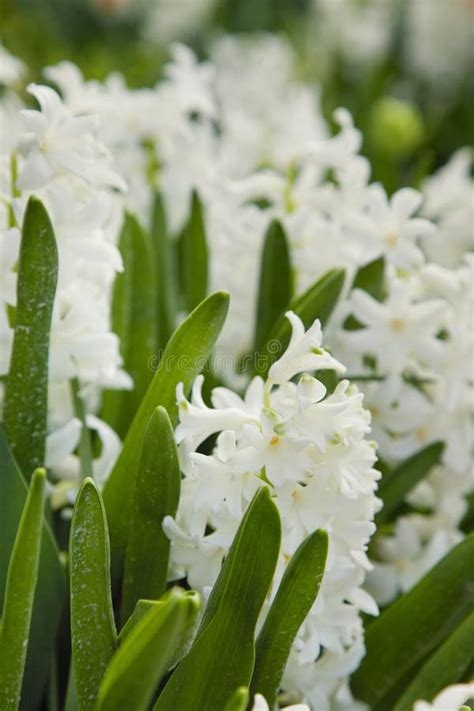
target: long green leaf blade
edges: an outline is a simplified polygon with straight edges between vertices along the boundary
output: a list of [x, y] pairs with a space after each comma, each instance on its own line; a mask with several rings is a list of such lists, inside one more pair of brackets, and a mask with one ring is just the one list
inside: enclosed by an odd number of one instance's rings
[[70, 381], [71, 392], [74, 408], [75, 416], [81, 421], [81, 431], [77, 451], [79, 458], [81, 479], [83, 480], [89, 476], [93, 477], [93, 455], [91, 441], [90, 432], [87, 426], [86, 417], [86, 412], [80, 392], [79, 380], [75, 378]]
[[57, 248], [53, 228], [43, 204], [36, 197], [30, 197], [26, 209], [23, 225], [19, 262], [14, 334], [9, 373], [6, 380], [3, 413], [5, 428], [12, 450], [25, 476], [29, 479], [34, 469], [44, 465], [45, 446], [47, 427], [47, 398], [49, 343], [51, 320], [57, 281], [58, 263]]
[[255, 340], [255, 350], [259, 349], [265, 342], [279, 316], [286, 311], [292, 295], [292, 286], [291, 267], [289, 249], [286, 234], [279, 220], [273, 220], [266, 233], [261, 262], [259, 288], [256, 313]]
[[104, 489], [104, 499], [110, 529], [113, 579], [119, 577], [128, 541], [131, 513], [129, 504], [132, 499], [139, 462], [142, 441], [147, 423], [156, 406], [161, 405], [168, 411], [173, 426], [177, 420], [176, 387], [179, 382], [183, 382], [187, 391], [196, 377], [205, 365], [224, 323], [228, 308], [229, 296], [222, 291], [212, 295], [199, 305], [178, 328], [170, 339], [153, 379], [129, 429], [120, 455]]
[[72, 520], [70, 542], [71, 631], [74, 675], [80, 711], [91, 711], [94, 707], [103, 675], [108, 664], [115, 651], [117, 643], [111, 596], [110, 579], [110, 560], [107, 524], [101, 496], [92, 479], [88, 478], [84, 481], [77, 497]]
[[255, 626], [274, 574], [280, 546], [281, 526], [278, 511], [270, 496], [268, 488], [261, 488], [255, 496], [240, 525], [210, 597], [197, 637], [188, 655], [182, 660], [165, 687], [155, 707], [155, 711], [170, 711], [176, 707], [192, 711], [213, 711], [224, 707], [237, 687], [249, 685], [255, 661]]
[[[339, 299], [344, 284], [345, 272], [340, 269], [334, 269], [328, 272], [303, 294], [292, 301], [288, 308], [296, 313], [300, 317], [307, 329], [318, 317], [324, 327]], [[267, 339], [255, 357], [255, 372], [263, 377], [267, 375], [270, 367], [284, 352], [289, 342], [291, 335], [291, 326], [285, 315], [281, 314]]]
[[159, 682], [170, 667], [190, 622], [195, 623], [200, 603], [197, 593], [187, 593], [176, 587], [167, 595], [164, 604], [154, 606], [128, 634], [113, 657], [105, 674], [99, 695], [96, 711], [116, 711], [123, 708], [129, 711], [146, 711]]
[[154, 198], [152, 217], [151, 235], [154, 252], [154, 258], [157, 294], [157, 315], [159, 327], [159, 347], [163, 350], [174, 330], [176, 322], [177, 298], [176, 292], [177, 286], [176, 266], [173, 259], [173, 253], [171, 247], [171, 241], [168, 231], [165, 210], [161, 196], [158, 192]]
[[185, 299], [185, 304], [187, 311], [191, 311], [206, 298], [208, 285], [208, 252], [203, 213], [203, 207], [197, 192], [193, 190], [192, 197], [190, 218], [183, 235], [182, 253]]
[[125, 562], [125, 569], [122, 590], [122, 623], [128, 618], [139, 599], [157, 599], [166, 591], [166, 585], [170, 543], [162, 528], [162, 522], [165, 515], [175, 516], [179, 502], [180, 486], [180, 469], [172, 425], [166, 410], [160, 406], [153, 413], [145, 431], [134, 496], [130, 533]]
[[[21, 700], [21, 711], [34, 711], [39, 707], [51, 666], [57, 631], [66, 596], [66, 577], [52, 533], [43, 517], [43, 533], [41, 543], [39, 568], [32, 615]], [[0, 423], [0, 518], [1, 524], [0, 547], [0, 608], [3, 604], [8, 566], [21, 516], [28, 492], [27, 485], [10, 451], [2, 425]]]
[[365, 701], [374, 709], [379, 703], [381, 708], [385, 707], [383, 701], [402, 680], [408, 681], [407, 675], [416, 673], [416, 668], [450, 633], [472, 608], [474, 601], [474, 570], [472, 564], [474, 557], [474, 533], [459, 544], [444, 558], [412, 589], [401, 597], [366, 628], [366, 656], [352, 678], [352, 687], [356, 697]]
[[395, 705], [394, 711], [411, 711], [415, 702], [420, 699], [431, 700], [448, 685], [461, 682], [466, 671], [474, 661], [474, 610], [454, 631], [448, 638], [433, 654], [418, 672], [415, 678]]
[[37, 582], [43, 524], [43, 513], [45, 493], [46, 470], [37, 468], [33, 475], [25, 506], [21, 518], [8, 569], [0, 633], [0, 708], [4, 711], [16, 711], [19, 705], [35, 592]]
[[328, 547], [328, 537], [325, 531], [317, 530], [306, 538], [300, 545], [288, 564], [257, 641], [256, 650], [256, 659], [251, 686], [251, 695], [258, 693], [263, 694], [271, 709], [275, 702], [280, 683], [291, 648], [298, 631], [317, 597], [324, 573]]
[[157, 331], [156, 295], [157, 291], [151, 239], [132, 214], [126, 213], [120, 237], [119, 246], [124, 264], [124, 271], [117, 275], [114, 286], [112, 313], [112, 330], [119, 336], [123, 366], [133, 379], [133, 389], [129, 391], [109, 391], [104, 395], [103, 417], [118, 433], [121, 437], [125, 436], [133, 416], [140, 404], [152, 378], [152, 362], [157, 353], [158, 342]]
[[380, 480], [378, 493], [384, 504], [383, 508], [377, 514], [375, 520], [377, 525], [384, 523], [392, 518], [404, 501], [405, 497], [414, 486], [426, 476], [435, 465], [439, 463], [445, 446], [441, 441], [429, 445], [416, 453]]

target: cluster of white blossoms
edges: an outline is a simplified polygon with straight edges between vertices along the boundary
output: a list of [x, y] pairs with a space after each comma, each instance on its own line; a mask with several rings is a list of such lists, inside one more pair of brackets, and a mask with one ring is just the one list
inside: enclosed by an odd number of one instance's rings
[[[363, 407], [362, 394], [345, 379], [329, 395], [323, 383], [308, 373], [329, 368], [343, 373], [344, 367], [321, 347], [322, 336], [319, 320], [305, 333], [303, 324], [293, 312], [287, 312], [293, 332], [287, 350], [270, 368], [267, 381], [257, 376], [251, 381], [243, 397], [224, 387], [216, 387], [211, 394], [212, 407], [206, 406], [201, 394], [202, 376], [196, 380], [190, 402], [179, 385], [177, 393], [180, 421], [176, 433], [183, 476], [181, 497], [176, 519], [166, 518], [163, 526], [172, 540], [170, 579], [186, 578], [193, 588], [204, 591], [213, 585], [246, 508], [258, 487], [268, 485], [282, 518], [283, 537], [278, 568], [270, 598], [275, 592], [286, 564], [305, 537], [318, 528], [327, 529], [330, 543], [326, 571], [317, 600], [299, 632], [282, 684], [286, 692], [297, 692], [314, 708], [326, 710], [331, 696], [342, 702], [351, 700], [344, 677], [356, 668], [364, 652], [361, 610], [376, 615], [378, 606], [361, 587], [370, 564], [366, 552], [369, 539], [375, 529], [373, 519], [380, 503], [375, 494], [379, 472], [373, 467], [376, 459], [375, 445], [366, 438], [370, 430], [370, 415]], [[200, 446], [211, 436], [217, 437], [211, 454], [200, 453]]]
[[440, 692], [431, 703], [421, 700], [416, 702], [412, 711], [461, 711], [463, 704], [474, 700], [474, 682], [463, 684], [457, 684], [449, 686]]
[[447, 164], [425, 182], [423, 189], [424, 203], [422, 207], [423, 215], [436, 223], [437, 229], [430, 237], [423, 242], [423, 249], [429, 260], [448, 268], [456, 268], [462, 263], [465, 254], [472, 251], [474, 247], [473, 222], [474, 216], [474, 183], [471, 178], [473, 157], [471, 148], [462, 148], [453, 155]]
[[186, 41], [209, 24], [217, 5], [217, 0], [183, 0], [179, 3], [169, 2], [169, 0], [150, 0], [146, 6], [146, 10], [144, 14], [143, 31], [144, 40], [154, 44], [164, 44], [177, 40]]
[[153, 188], [157, 187], [163, 195], [171, 234], [179, 234], [188, 216], [192, 190], [197, 189], [205, 207], [207, 237], [211, 250], [209, 291], [227, 289], [232, 293], [230, 313], [218, 345], [218, 355], [239, 360], [251, 349], [254, 330], [254, 308], [257, 294], [260, 254], [265, 231], [272, 218], [272, 210], [261, 210], [254, 201], [269, 194], [284, 204], [294, 160], [305, 154], [308, 145], [316, 145], [329, 133], [319, 110], [318, 96], [314, 89], [293, 80], [293, 52], [286, 43], [271, 37], [263, 37], [258, 42], [223, 38], [213, 47], [213, 62], [199, 63], [187, 47], [178, 44], [171, 47], [172, 61], [164, 68], [164, 78], [152, 89], [128, 90], [120, 76], [112, 75], [103, 84], [83, 80], [77, 68], [67, 62], [46, 70], [47, 77], [59, 86], [67, 106], [75, 113], [98, 113], [102, 119], [101, 138], [114, 156], [118, 169], [128, 179], [127, 207], [149, 225]]
[[389, 50], [392, 39], [397, 10], [397, 4], [391, 0], [371, 0], [361, 3], [356, 0], [313, 0], [314, 25], [311, 25], [311, 33], [316, 32], [320, 40], [312, 50], [323, 56], [339, 55], [347, 64], [348, 70], [359, 72], [371, 64], [383, 61]]
[[[438, 0], [427, 2], [420, 0], [410, 0], [408, 7], [407, 29], [404, 57], [407, 69], [428, 83], [433, 92], [451, 93], [468, 86], [474, 63], [472, 48], [474, 37], [474, 5], [472, 0], [453, 0], [449, 2]], [[439, 51], [442, 46], [443, 51]]]
[[29, 196], [33, 194], [43, 201], [52, 220], [58, 245], [59, 265], [58, 282], [51, 327], [49, 371], [47, 465], [59, 479], [72, 480], [59, 488], [66, 496], [69, 489], [76, 486], [79, 469], [79, 459], [73, 454], [79, 440], [82, 425], [75, 412], [71, 384], [76, 378], [85, 407], [87, 426], [96, 432], [101, 443], [100, 453], [94, 461], [94, 474], [99, 481], [107, 474], [119, 450], [120, 442], [112, 430], [95, 416], [102, 388], [122, 388], [131, 386], [130, 377], [121, 370], [118, 338], [110, 329], [110, 293], [116, 273], [122, 269], [121, 257], [116, 246], [122, 215], [122, 198], [119, 192], [125, 189], [125, 183], [112, 168], [108, 152], [97, 138], [98, 116], [73, 114], [54, 90], [46, 86], [30, 85], [27, 90], [39, 105], [39, 109], [22, 109], [15, 95], [7, 92], [0, 102], [2, 137], [0, 161], [0, 341], [1, 345], [0, 376], [7, 375], [13, 334], [10, 314], [16, 303], [16, 266], [18, 261], [21, 229], [24, 212]]
[[366, 71], [387, 60], [393, 52], [397, 52], [402, 68], [411, 79], [418, 78], [436, 94], [456, 93], [464, 83], [467, 87], [473, 66], [472, 44], [474, 39], [474, 7], [471, 0], [366, 0], [313, 0], [313, 21], [309, 26], [308, 51], [317, 56], [324, 67], [339, 57], [344, 63], [344, 71], [350, 74]]
[[341, 328], [338, 335], [339, 345], [335, 350], [341, 358], [343, 353], [350, 372], [365, 380], [360, 385], [372, 414], [372, 433], [377, 442], [381, 458], [394, 467], [431, 443], [442, 441], [444, 445], [441, 463], [409, 493], [406, 502], [422, 513], [409, 513], [397, 518], [392, 536], [379, 536], [376, 545], [378, 564], [369, 578], [370, 588], [380, 603], [390, 602], [399, 590], [407, 590], [463, 537], [458, 528], [467, 509], [465, 496], [474, 489], [472, 465], [473, 373], [473, 293], [474, 260], [468, 257], [457, 269], [450, 269], [431, 263], [421, 265], [418, 269], [391, 275], [386, 281], [387, 296], [382, 303], [360, 290], [353, 290], [344, 306], [346, 314], [354, 314], [362, 328], [348, 331]]

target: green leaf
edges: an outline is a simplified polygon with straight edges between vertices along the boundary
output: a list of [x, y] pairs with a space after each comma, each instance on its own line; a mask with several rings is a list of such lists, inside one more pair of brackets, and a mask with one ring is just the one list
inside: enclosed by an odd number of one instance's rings
[[160, 680], [169, 669], [185, 632], [189, 626], [189, 621], [195, 622], [200, 603], [196, 593], [187, 593], [179, 588], [174, 588], [166, 597], [164, 603], [151, 608], [129, 633], [122, 642], [107, 668], [99, 694], [96, 711], [116, 711], [123, 708], [129, 711], [146, 711]]
[[358, 288], [364, 290], [374, 298], [380, 301], [384, 299], [385, 295], [385, 262], [384, 257], [381, 257], [365, 265], [359, 269], [355, 277], [351, 288]]
[[157, 352], [157, 315], [156, 311], [157, 293], [151, 238], [142, 228], [134, 216], [126, 213], [120, 237], [119, 246], [124, 264], [124, 271], [117, 275], [114, 286], [112, 312], [112, 330], [120, 337], [120, 346], [124, 369], [132, 376], [134, 387], [129, 391], [107, 391], [104, 396], [103, 417], [118, 433], [121, 437], [125, 436], [131, 421], [143, 398], [153, 375], [153, 367]]
[[401, 597], [368, 626], [366, 632], [366, 655], [352, 678], [352, 688], [355, 696], [367, 702], [373, 710], [387, 708], [383, 700], [403, 681], [405, 686], [416, 672], [418, 666], [450, 633], [472, 608], [474, 601], [474, 572], [472, 564], [474, 557], [474, 533], [460, 543], [409, 591]]
[[183, 266], [182, 270], [184, 282], [185, 305], [187, 312], [193, 309], [207, 296], [208, 280], [208, 252], [203, 214], [203, 206], [195, 189], [192, 194], [191, 213], [187, 226], [183, 234], [182, 252]]
[[[188, 652], [195, 635], [197, 618], [200, 606], [200, 600], [198, 594], [194, 591], [187, 591], [186, 595], [195, 601], [194, 610], [194, 614], [188, 615], [186, 625], [182, 628], [182, 633], [171, 658], [169, 664], [167, 671], [175, 666]], [[123, 642], [128, 635], [150, 610], [166, 605], [166, 595], [159, 600], [139, 600], [133, 612], [122, 629], [119, 635], [119, 645]]]
[[155, 711], [169, 711], [179, 708], [188, 711], [212, 711], [223, 708], [236, 688], [249, 685], [255, 661], [255, 630], [258, 618], [273, 577], [280, 547], [281, 527], [278, 511], [270, 496], [269, 490], [264, 487], [258, 491], [243, 518], [211, 594], [195, 641], [189, 653], [181, 662], [166, 685], [155, 707]]
[[228, 308], [229, 296], [222, 291], [208, 297], [178, 328], [170, 339], [153, 379], [129, 429], [121, 452], [104, 489], [104, 499], [110, 529], [113, 579], [117, 579], [120, 574], [128, 540], [131, 516], [130, 502], [133, 497], [136, 476], [138, 471], [142, 440], [148, 420], [157, 406], [161, 405], [166, 408], [174, 425], [177, 419], [176, 390], [177, 383], [183, 381], [185, 390], [189, 389], [196, 376], [205, 365], [224, 323]]
[[[345, 275], [344, 269], [333, 269], [328, 272], [303, 294], [292, 301], [287, 309], [294, 311], [302, 320], [306, 329], [310, 327], [315, 319], [320, 319], [322, 327], [327, 322], [337, 302], [343, 287]], [[274, 326], [267, 340], [255, 357], [255, 372], [265, 378], [272, 363], [279, 359], [289, 343], [291, 335], [291, 326], [285, 315], [281, 314]]]
[[136, 626], [151, 609], [162, 606], [164, 602], [160, 600], [146, 600], [142, 599], [137, 601], [137, 603], [132, 613], [121, 630], [118, 637], [118, 643], [121, 644], [128, 635], [131, 630]]
[[93, 709], [104, 672], [117, 646], [117, 640], [112, 605], [110, 583], [110, 566], [109, 545], [106, 518], [101, 496], [92, 479], [88, 478], [82, 484], [75, 504], [71, 527], [70, 544], [71, 631], [74, 675], [80, 711], [89, 711]]
[[46, 473], [45, 469], [36, 469], [33, 475], [25, 506], [22, 514], [11, 557], [7, 576], [0, 633], [0, 708], [4, 711], [16, 711], [19, 705], [35, 592], [37, 582], [43, 521]]
[[73, 665], [71, 663], [69, 670], [69, 675], [63, 711], [79, 711], [79, 707], [78, 703], [77, 692], [75, 684], [74, 673]]
[[224, 707], [224, 711], [246, 711], [249, 700], [249, 691], [247, 687], [239, 687], [232, 695]]
[[129, 617], [139, 599], [157, 599], [165, 592], [168, 566], [170, 543], [162, 528], [162, 522], [165, 515], [175, 516], [178, 507], [180, 490], [180, 470], [173, 429], [167, 412], [161, 405], [153, 413], [146, 428], [136, 481], [132, 510], [130, 533], [125, 562], [125, 569], [122, 590], [121, 618], [123, 622]]
[[23, 225], [19, 261], [14, 335], [9, 373], [6, 379], [3, 412], [4, 426], [13, 452], [25, 476], [29, 479], [34, 469], [44, 465], [45, 446], [47, 427], [47, 397], [49, 344], [51, 320], [57, 281], [58, 263], [57, 249], [53, 228], [43, 204], [36, 197], [30, 197], [26, 209]]
[[[139, 600], [135, 606], [134, 610], [124, 626], [121, 630], [118, 639], [120, 645], [128, 635], [145, 616], [151, 610], [166, 604], [166, 594], [159, 600]], [[188, 652], [195, 635], [196, 620], [191, 615], [176, 646], [167, 670], [172, 669]], [[194, 607], [196, 619], [200, 606], [200, 601], [197, 593], [193, 590], [187, 590], [186, 595], [192, 598], [196, 603]]]
[[255, 340], [255, 350], [259, 349], [265, 342], [279, 316], [286, 311], [292, 295], [292, 284], [290, 254], [286, 234], [279, 220], [273, 220], [266, 233], [261, 260], [259, 288], [256, 313]]
[[420, 699], [432, 701], [435, 696], [448, 685], [461, 682], [465, 672], [474, 660], [474, 610], [464, 620], [434, 653], [417, 673], [416, 677], [395, 705], [394, 711], [412, 711], [415, 701]]
[[[42, 536], [39, 569], [32, 616], [21, 700], [21, 711], [35, 711], [39, 706], [51, 667], [53, 650], [56, 642], [56, 635], [64, 604], [66, 591], [66, 578], [51, 531], [43, 518], [44, 531]], [[1, 524], [0, 547], [0, 609], [3, 604], [8, 566], [28, 490], [26, 483], [9, 449], [3, 428], [0, 423], [0, 518]]]
[[152, 217], [151, 236], [154, 249], [154, 257], [157, 293], [157, 315], [159, 327], [159, 348], [164, 349], [175, 327], [176, 319], [176, 291], [177, 287], [176, 280], [176, 266], [173, 260], [170, 238], [167, 228], [165, 211], [161, 196], [156, 192], [154, 199]]
[[288, 564], [257, 641], [256, 650], [256, 659], [251, 686], [251, 695], [258, 693], [263, 694], [271, 709], [275, 703], [280, 683], [292, 645], [299, 630], [317, 597], [324, 573], [328, 547], [328, 536], [324, 530], [317, 530], [306, 538], [300, 545]]
[[416, 453], [380, 480], [378, 494], [385, 504], [375, 518], [377, 526], [391, 520], [403, 503], [406, 496], [415, 485], [425, 477], [440, 460], [444, 449], [444, 445], [441, 441], [429, 445]]
[[71, 391], [74, 407], [75, 416], [81, 421], [81, 431], [79, 443], [77, 448], [79, 457], [81, 478], [82, 480], [89, 476], [93, 477], [93, 458], [90, 434], [86, 421], [86, 413], [80, 393], [80, 387], [78, 379], [74, 378], [71, 382]]
[[469, 533], [474, 530], [474, 492], [473, 492], [466, 495], [465, 498], [467, 506], [466, 512], [461, 522], [460, 529], [466, 533]]

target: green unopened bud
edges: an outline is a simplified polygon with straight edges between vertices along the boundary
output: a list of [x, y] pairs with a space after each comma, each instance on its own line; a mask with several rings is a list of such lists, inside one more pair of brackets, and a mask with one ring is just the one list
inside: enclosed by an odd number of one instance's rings
[[384, 97], [375, 103], [370, 111], [368, 137], [374, 149], [383, 154], [393, 157], [403, 157], [414, 151], [421, 143], [424, 132], [423, 120], [420, 112], [416, 106], [409, 102], [391, 97]]

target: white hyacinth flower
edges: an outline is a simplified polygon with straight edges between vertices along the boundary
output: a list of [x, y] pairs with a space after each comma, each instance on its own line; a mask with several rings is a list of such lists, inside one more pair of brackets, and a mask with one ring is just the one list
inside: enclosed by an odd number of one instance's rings
[[[207, 591], [214, 583], [221, 564], [248, 504], [259, 487], [269, 485], [282, 518], [283, 542], [273, 596], [287, 562], [305, 537], [320, 526], [328, 531], [330, 544], [326, 571], [318, 598], [298, 636], [283, 686], [286, 691], [301, 691], [298, 672], [291, 671], [306, 665], [311, 666], [314, 681], [331, 659], [333, 678], [340, 684], [356, 665], [363, 649], [361, 610], [377, 615], [377, 607], [371, 597], [361, 589], [369, 564], [366, 552], [368, 541], [374, 530], [373, 517], [379, 506], [375, 493], [379, 473], [374, 469], [375, 447], [366, 438], [370, 428], [370, 417], [356, 388], [343, 380], [331, 395], [321, 382], [305, 371], [294, 383], [291, 379], [307, 367], [312, 371], [319, 367], [341, 369], [341, 365], [321, 348], [321, 326], [318, 321], [306, 331], [298, 316], [290, 314], [294, 335], [287, 350], [273, 366], [265, 383], [258, 377], [251, 382], [243, 399], [224, 387], [216, 388], [211, 395], [213, 407], [206, 405], [201, 395], [202, 377], [195, 382], [191, 401], [185, 399], [181, 385], [177, 389], [180, 421], [176, 432], [183, 475], [182, 493], [176, 520], [166, 517], [164, 528], [171, 540], [171, 580], [186, 576], [191, 586]], [[213, 451], [207, 455], [196, 449], [212, 435], [217, 435]], [[316, 692], [311, 687], [304, 690], [306, 700], [314, 702]]]
[[287, 382], [299, 373], [324, 369], [333, 369], [339, 372], [345, 372], [344, 366], [331, 356], [328, 352], [321, 348], [322, 336], [321, 324], [318, 320], [305, 332], [303, 323], [293, 312], [289, 311], [285, 315], [290, 322], [292, 329], [291, 339], [285, 352], [279, 360], [272, 365], [269, 371], [269, 380], [275, 384], [282, 384]]
[[79, 459], [75, 453], [82, 426], [76, 415], [71, 392], [71, 380], [77, 379], [89, 429], [96, 431], [102, 449], [92, 464], [94, 478], [102, 485], [119, 452], [121, 444], [116, 434], [96, 417], [103, 387], [126, 388], [132, 386], [129, 376], [122, 371], [118, 337], [111, 332], [111, 297], [115, 275], [124, 268], [117, 246], [123, 202], [117, 190], [125, 188], [125, 183], [113, 169], [109, 152], [97, 137], [100, 120], [98, 116], [71, 110], [54, 90], [46, 86], [30, 85], [29, 90], [39, 103], [39, 110], [25, 110], [20, 113], [26, 130], [16, 133], [16, 145], [5, 144], [7, 152], [1, 157], [17, 167], [18, 179], [12, 173], [2, 186], [2, 199], [9, 210], [2, 214], [2, 231], [0, 235], [0, 375], [8, 372], [13, 333], [7, 315], [7, 308], [15, 305], [20, 232], [27, 202], [32, 190], [43, 201], [52, 221], [58, 247], [59, 273], [51, 325], [46, 462], [54, 478], [64, 480], [52, 489], [52, 503], [62, 506], [73, 501], [80, 477]]
[[[270, 711], [268, 704], [265, 699], [261, 694], [256, 694], [254, 698], [254, 703], [251, 711]], [[284, 711], [310, 711], [309, 707], [304, 704], [293, 704], [295, 705], [287, 706], [283, 707]]]
[[40, 188], [60, 172], [68, 171], [97, 185], [107, 185], [121, 189], [125, 189], [125, 183], [106, 163], [107, 154], [104, 148], [94, 140], [94, 134], [98, 129], [100, 119], [96, 116], [73, 116], [55, 91], [49, 87], [32, 84], [27, 89], [40, 103], [41, 111], [31, 110], [22, 110], [22, 116], [26, 130], [21, 147], [26, 159], [18, 178], [18, 188], [28, 190]]
[[420, 700], [415, 703], [412, 711], [459, 711], [466, 702], [474, 700], [474, 682], [464, 684], [458, 684], [449, 686], [438, 694], [435, 698], [432, 703]]

